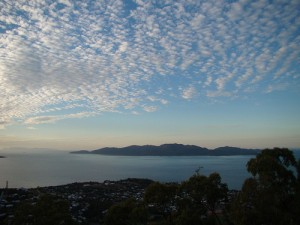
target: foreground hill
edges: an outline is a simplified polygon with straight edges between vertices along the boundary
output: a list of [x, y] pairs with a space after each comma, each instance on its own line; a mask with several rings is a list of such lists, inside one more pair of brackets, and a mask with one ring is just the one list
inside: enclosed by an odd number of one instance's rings
[[121, 148], [109, 147], [99, 149], [91, 151], [82, 150], [80, 151], [74, 151], [70, 153], [77, 154], [95, 154], [108, 155], [131, 156], [218, 156], [241, 155], [256, 155], [261, 151], [257, 149], [245, 149], [234, 147], [220, 147], [213, 150], [193, 145], [171, 144], [164, 144], [159, 146], [149, 145], [140, 146], [134, 145]]

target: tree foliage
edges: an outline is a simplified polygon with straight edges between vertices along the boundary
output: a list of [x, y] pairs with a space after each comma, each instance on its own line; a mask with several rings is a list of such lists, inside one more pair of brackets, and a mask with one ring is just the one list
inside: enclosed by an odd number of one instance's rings
[[163, 215], [168, 214], [172, 211], [171, 209], [172, 207], [175, 203], [175, 197], [177, 190], [177, 185], [173, 184], [163, 184], [158, 182], [154, 182], [156, 183], [151, 184], [146, 190], [144, 197], [145, 204], [150, 205]]
[[39, 224], [48, 225], [58, 224], [65, 225], [74, 225], [76, 224], [73, 220], [69, 210], [69, 204], [67, 201], [63, 200], [51, 195], [42, 195], [35, 205], [30, 204], [23, 204], [17, 209], [15, 213], [15, 217], [12, 224], [19, 225], [31, 224], [32, 225], [41, 225]]
[[147, 224], [148, 215], [146, 210], [144, 206], [138, 203], [135, 199], [129, 199], [125, 201], [115, 205], [110, 208], [107, 213], [105, 217], [105, 225], [142, 225]]
[[111, 207], [108, 211], [105, 218], [105, 225], [127, 225], [125, 224], [136, 225], [147, 224], [148, 221], [152, 224], [177, 225], [197, 225], [206, 224], [204, 225], [222, 224], [216, 212], [222, 201], [227, 198], [227, 185], [221, 182], [220, 174], [214, 173], [208, 176], [201, 175], [197, 173], [186, 181], [181, 184], [167, 184], [156, 182], [149, 185], [145, 192], [144, 198], [142, 203], [139, 203], [133, 200], [129, 200], [118, 204]]
[[247, 169], [253, 176], [245, 181], [241, 191], [233, 205], [232, 210], [232, 216], [233, 220], [236, 225], [257, 225], [262, 224], [267, 225], [300, 224], [299, 217], [295, 209], [300, 208], [299, 195], [299, 168], [299, 164], [294, 157], [293, 152], [285, 148], [276, 148], [272, 149], [265, 149], [253, 159], [250, 160], [247, 165]]
[[[222, 201], [225, 201], [227, 198], [228, 189], [226, 184], [221, 182], [221, 176], [217, 173], [213, 173], [208, 176], [201, 175], [197, 173], [181, 184], [179, 195], [180, 195], [179, 202], [179, 217], [181, 221], [184, 216], [185, 218], [193, 221], [188, 222], [194, 224], [207, 224], [208, 219], [214, 221], [213, 224], [221, 224], [220, 218], [218, 216], [216, 212]], [[197, 214], [193, 213], [197, 211]], [[179, 224], [183, 222], [177, 223]]]

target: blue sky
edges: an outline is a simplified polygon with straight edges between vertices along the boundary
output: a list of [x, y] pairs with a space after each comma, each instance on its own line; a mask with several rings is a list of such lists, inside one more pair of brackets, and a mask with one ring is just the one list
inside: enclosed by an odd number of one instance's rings
[[300, 4], [299, 0], [249, 1], [195, 0], [181, 1], [105, 0], [101, 1], [49, 0], [16, 1], [2, 0], [0, 7], [0, 148], [14, 147], [70, 149], [93, 149], [106, 146], [123, 146], [135, 144], [153, 144], [174, 143], [193, 144], [211, 148], [227, 145], [252, 148], [279, 147], [300, 147]]

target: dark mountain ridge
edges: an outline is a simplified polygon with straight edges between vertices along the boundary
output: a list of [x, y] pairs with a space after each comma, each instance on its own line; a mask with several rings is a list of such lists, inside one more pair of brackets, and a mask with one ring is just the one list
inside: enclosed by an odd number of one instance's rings
[[149, 145], [145, 145], [141, 146], [135, 145], [119, 148], [113, 147], [107, 147], [91, 151], [83, 150], [70, 152], [76, 154], [95, 154], [108, 155], [131, 156], [211, 156], [246, 155], [256, 155], [261, 151], [258, 149], [248, 149], [233, 147], [226, 146], [217, 148], [212, 150], [194, 145], [172, 144], [164, 144], [159, 146]]

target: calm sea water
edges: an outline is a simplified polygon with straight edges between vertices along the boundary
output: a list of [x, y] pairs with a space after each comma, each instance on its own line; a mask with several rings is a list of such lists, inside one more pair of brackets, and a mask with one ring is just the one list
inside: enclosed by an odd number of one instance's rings
[[207, 175], [213, 172], [219, 172], [222, 178], [222, 181], [227, 183], [230, 189], [240, 189], [245, 178], [250, 176], [246, 170], [246, 164], [252, 156], [214, 156], [180, 157], [164, 157], [142, 156], [135, 157], [127, 156], [114, 156], [70, 154], [66, 152], [61, 152], [36, 153], [29, 153], [1, 154], [7, 156], [7, 158], [0, 159], [0, 186], [4, 188], [7, 180], [10, 187], [30, 187], [60, 185], [75, 182], [97, 181], [101, 182], [105, 180], [116, 180], [130, 178], [147, 178], [159, 181], [166, 182], [174, 181], [179, 182], [187, 179], [194, 174], [197, 168], [203, 167], [200, 172]]

